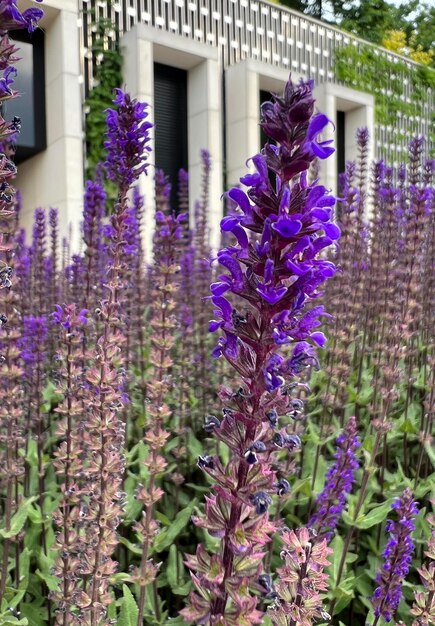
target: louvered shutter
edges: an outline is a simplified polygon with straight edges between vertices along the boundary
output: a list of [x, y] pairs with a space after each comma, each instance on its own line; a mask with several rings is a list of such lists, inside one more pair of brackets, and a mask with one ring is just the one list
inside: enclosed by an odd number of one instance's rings
[[171, 199], [173, 208], [177, 206], [177, 198], [176, 193], [178, 172], [180, 168], [187, 169], [188, 163], [187, 128], [187, 72], [176, 68], [161, 64], [154, 64], [154, 104], [155, 126], [155, 156], [157, 168], [161, 168], [169, 177], [172, 184], [172, 190]]

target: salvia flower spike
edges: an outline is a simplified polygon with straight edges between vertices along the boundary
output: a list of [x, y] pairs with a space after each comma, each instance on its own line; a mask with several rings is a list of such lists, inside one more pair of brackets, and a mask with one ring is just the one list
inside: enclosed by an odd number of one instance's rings
[[[250, 589], [260, 575], [265, 554], [263, 548], [277, 527], [267, 517], [275, 495], [288, 493], [288, 482], [285, 476], [277, 476], [272, 460], [278, 451], [294, 452], [301, 444], [300, 438], [278, 423], [278, 416], [288, 414], [292, 400], [286, 384], [297, 376], [308, 366], [317, 364], [316, 347], [325, 345], [325, 336], [317, 329], [324, 312], [322, 305], [307, 309], [308, 302], [319, 296], [319, 286], [336, 272], [334, 263], [318, 257], [318, 253], [339, 239], [340, 231], [331, 219], [335, 200], [322, 185], [308, 183], [307, 171], [315, 157], [326, 158], [332, 151], [329, 141], [319, 141], [319, 136], [329, 121], [321, 114], [314, 115], [313, 82], [294, 83], [289, 79], [282, 97], [274, 96], [274, 102], [263, 105], [261, 127], [275, 143], [267, 143], [261, 152], [252, 158], [255, 171], [243, 177], [240, 182], [249, 189], [232, 188], [227, 195], [240, 209], [221, 221], [221, 230], [234, 236], [234, 244], [220, 250], [217, 259], [223, 271], [211, 286], [211, 298], [215, 311], [208, 330], [221, 333], [212, 355], [225, 358], [242, 379], [238, 389], [221, 388], [220, 397], [224, 405], [223, 418], [212, 430], [212, 434], [229, 446], [232, 454], [226, 467], [215, 457], [201, 456], [199, 466], [216, 481], [212, 495], [207, 499], [205, 515], [194, 518], [195, 523], [221, 539], [219, 554], [205, 558], [203, 548], [187, 561], [196, 591], [191, 594], [189, 607], [182, 611], [183, 617], [198, 624], [228, 624], [261, 623], [262, 612], [257, 609], [258, 598], [250, 593]], [[208, 558], [213, 560], [213, 579], [204, 563]], [[209, 419], [205, 429], [210, 432]]]
[[120, 89], [116, 89], [116, 97], [114, 101], [118, 108], [107, 110], [107, 139], [104, 144], [107, 151], [107, 157], [105, 165], [109, 179], [126, 189], [130, 188], [132, 185], [147, 168], [147, 159], [150, 148], [148, 144], [149, 138], [149, 131], [152, 125], [147, 119], [147, 104], [134, 100]]
[[336, 441], [335, 461], [326, 474], [326, 482], [323, 490], [317, 499], [314, 512], [308, 523], [308, 527], [316, 529], [318, 537], [326, 537], [329, 541], [335, 529], [346, 504], [346, 497], [350, 493], [355, 482], [355, 473], [359, 466], [355, 453], [360, 445], [355, 417], [350, 417], [344, 430], [339, 436]]
[[435, 516], [431, 515], [427, 520], [432, 526], [432, 533], [427, 545], [427, 549], [424, 554], [427, 558], [426, 563], [418, 570], [424, 589], [423, 591], [417, 590], [414, 593], [414, 603], [410, 612], [415, 618], [411, 626], [427, 626], [435, 623], [435, 528]]
[[323, 607], [321, 595], [327, 591], [328, 575], [322, 570], [330, 564], [327, 558], [333, 549], [328, 548], [326, 539], [319, 541], [310, 532], [307, 528], [302, 528], [285, 532], [282, 537], [284, 544], [281, 556], [285, 562], [284, 566], [278, 569], [278, 577], [274, 590], [274, 602], [270, 607], [268, 614], [275, 626], [308, 626], [319, 620], [326, 621], [331, 619]]
[[375, 619], [373, 625], [375, 626], [381, 617], [390, 622], [399, 604], [402, 593], [402, 584], [410, 569], [414, 548], [412, 533], [414, 529], [414, 519], [418, 512], [417, 506], [413, 499], [413, 493], [408, 487], [400, 497], [393, 503], [392, 508], [397, 514], [397, 521], [387, 519], [386, 530], [390, 535], [383, 553], [384, 563], [376, 576], [377, 586], [371, 600], [374, 610]]

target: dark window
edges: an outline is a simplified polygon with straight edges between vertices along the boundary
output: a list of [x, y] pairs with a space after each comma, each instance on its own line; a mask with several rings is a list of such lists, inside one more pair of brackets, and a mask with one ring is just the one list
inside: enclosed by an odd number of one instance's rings
[[18, 91], [20, 96], [4, 103], [3, 108], [3, 115], [8, 121], [15, 116], [21, 117], [22, 129], [17, 139], [17, 152], [14, 160], [18, 163], [37, 154], [46, 148], [45, 97], [44, 44], [44, 32], [40, 29], [29, 35], [25, 30], [9, 32], [11, 39], [15, 41], [19, 50], [17, 54], [20, 59], [16, 65], [18, 74], [14, 81], [12, 88]]
[[156, 63], [154, 67], [154, 104], [155, 126], [155, 153], [156, 167], [162, 169], [169, 178], [172, 185], [171, 201], [173, 208], [177, 206], [176, 196], [178, 172], [180, 168], [187, 169], [188, 163], [187, 128], [187, 71]]
[[[272, 101], [272, 96], [270, 92], [264, 90], [260, 90], [260, 108], [263, 103], [268, 101]], [[260, 127], [260, 148], [262, 148], [268, 140], [268, 138], [262, 129]]]
[[[260, 126], [260, 149], [262, 149], [267, 142], [274, 144], [276, 142], [269, 138]], [[268, 101], [273, 101], [272, 94], [268, 91], [260, 90], [260, 110], [262, 104]], [[275, 187], [276, 177], [274, 173], [270, 171], [269, 175], [269, 179], [273, 187]], [[260, 120], [261, 118], [261, 112], [260, 114]]]
[[336, 141], [337, 163], [337, 177], [345, 171], [345, 111], [337, 111], [336, 122]]

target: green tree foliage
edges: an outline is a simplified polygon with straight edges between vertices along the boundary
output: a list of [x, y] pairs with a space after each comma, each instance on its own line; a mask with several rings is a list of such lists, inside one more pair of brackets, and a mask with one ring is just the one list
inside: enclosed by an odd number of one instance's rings
[[[422, 4], [415, 19], [415, 36], [416, 44], [422, 46], [423, 50], [429, 51], [435, 49], [435, 5]], [[410, 38], [413, 33], [408, 30], [407, 33]], [[435, 67], [435, 59], [432, 59], [432, 66]]]
[[381, 45], [388, 31], [398, 30], [406, 32], [407, 42], [413, 49], [431, 50], [434, 46], [435, 32], [435, 6], [415, 0], [411, 0], [398, 6], [386, 0], [281, 0], [280, 4], [335, 25], [375, 44]]
[[99, 20], [94, 27], [95, 33], [92, 49], [93, 58], [97, 61], [97, 70], [94, 77], [95, 82], [86, 99], [85, 106], [86, 118], [85, 122], [86, 148], [87, 159], [86, 174], [88, 178], [92, 178], [97, 165], [104, 160], [105, 151], [103, 145], [106, 127], [106, 109], [112, 105], [113, 95], [113, 90], [122, 85], [122, 58], [119, 45], [118, 38], [109, 39], [108, 34], [114, 27], [112, 22], [108, 20]]

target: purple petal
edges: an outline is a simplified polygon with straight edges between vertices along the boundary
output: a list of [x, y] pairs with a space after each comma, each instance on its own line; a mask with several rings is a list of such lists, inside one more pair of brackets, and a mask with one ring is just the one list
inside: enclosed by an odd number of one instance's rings
[[323, 229], [325, 233], [325, 235], [334, 241], [340, 238], [341, 233], [340, 229], [336, 224], [332, 223], [328, 223], [323, 226]]
[[219, 296], [215, 296], [211, 298], [214, 305], [218, 307], [222, 312], [222, 316], [225, 321], [230, 321], [232, 316], [232, 307], [230, 303], [226, 298]]
[[326, 338], [323, 332], [316, 332], [312, 333], [310, 337], [315, 343], [321, 347], [324, 347], [326, 343]]
[[326, 127], [330, 121], [325, 114], [319, 113], [312, 118], [308, 128], [307, 135], [307, 139], [312, 142], [322, 131]]
[[220, 296], [227, 292], [231, 287], [230, 284], [223, 282], [217, 282], [211, 284], [210, 289], [213, 295], [218, 296]]
[[302, 227], [302, 223], [297, 220], [292, 220], [288, 218], [281, 218], [273, 224], [272, 223], [272, 228], [285, 238], [291, 238], [300, 231]]
[[222, 231], [227, 232], [228, 232], [232, 231], [234, 227], [236, 227], [239, 223], [239, 217], [235, 216], [225, 216], [221, 221], [220, 226]]
[[311, 147], [314, 153], [317, 157], [321, 159], [325, 159], [332, 155], [336, 150], [328, 145], [333, 142], [331, 140], [320, 143], [312, 142]]
[[331, 210], [324, 209], [320, 208], [316, 208], [311, 211], [310, 212], [310, 216], [322, 221], [327, 221], [330, 219], [331, 215]]
[[256, 290], [262, 297], [265, 301], [272, 305], [276, 303], [286, 295], [287, 291], [287, 287], [275, 288], [267, 287], [263, 286], [259, 286]]
[[248, 198], [246, 194], [240, 189], [236, 188], [232, 188], [228, 193], [229, 197], [237, 203], [245, 214], [251, 214], [251, 206]]
[[239, 244], [242, 248], [248, 248], [249, 242], [246, 232], [242, 226], [238, 225], [237, 226], [233, 228], [232, 232], [235, 237], [236, 237]]

